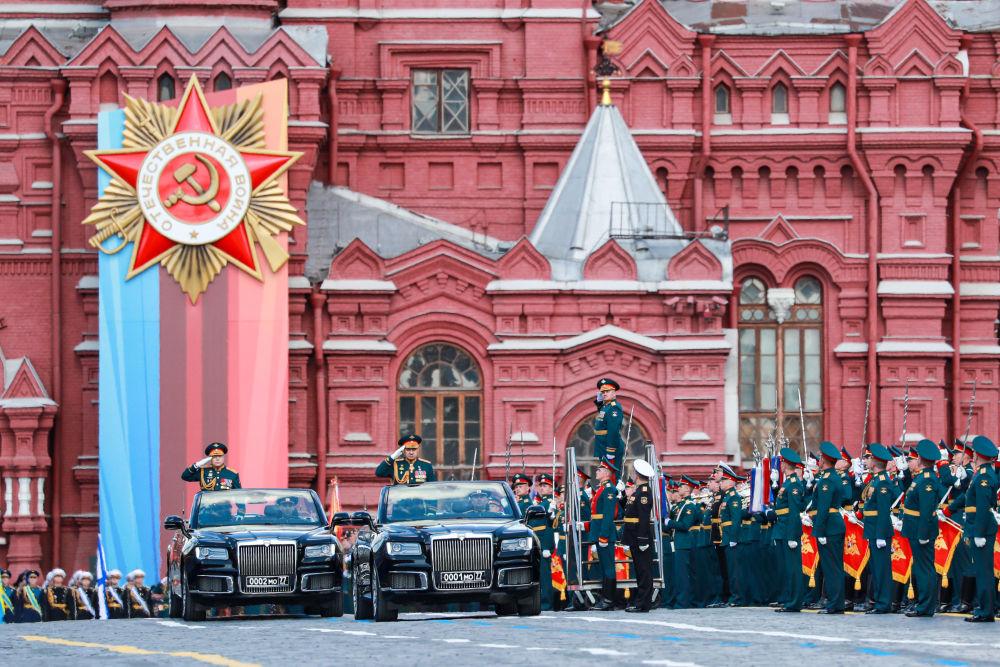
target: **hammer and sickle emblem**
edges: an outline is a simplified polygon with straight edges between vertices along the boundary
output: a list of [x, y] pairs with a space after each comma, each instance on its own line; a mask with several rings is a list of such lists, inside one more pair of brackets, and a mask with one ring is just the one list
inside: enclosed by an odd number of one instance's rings
[[[193, 177], [197, 170], [197, 165], [189, 163], [181, 166], [173, 172], [173, 177], [180, 186], [165, 200], [165, 205], [169, 208], [181, 201], [192, 206], [206, 205], [214, 212], [219, 212], [222, 208], [215, 198], [218, 193], [220, 180], [218, 172], [214, 165], [206, 158], [199, 154], [195, 154], [195, 159], [207, 168], [210, 176], [209, 188], [205, 188]], [[182, 187], [186, 182], [197, 195], [190, 195]]]

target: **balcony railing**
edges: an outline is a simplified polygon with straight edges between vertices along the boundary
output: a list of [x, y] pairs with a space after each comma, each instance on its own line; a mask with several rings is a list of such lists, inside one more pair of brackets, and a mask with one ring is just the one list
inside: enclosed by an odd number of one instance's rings
[[723, 240], [729, 239], [728, 206], [722, 208], [709, 220], [713, 223], [708, 229], [697, 231], [677, 231], [669, 204], [644, 202], [612, 202], [611, 208], [609, 237], [617, 239], [685, 239], [708, 238]]

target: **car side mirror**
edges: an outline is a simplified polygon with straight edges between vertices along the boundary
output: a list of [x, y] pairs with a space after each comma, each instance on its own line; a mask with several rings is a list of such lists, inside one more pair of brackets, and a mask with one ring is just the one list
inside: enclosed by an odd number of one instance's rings
[[175, 515], [168, 515], [164, 521], [164, 528], [167, 530], [172, 530], [181, 531], [186, 536], [190, 535], [188, 527], [186, 523], [182, 517]]
[[363, 511], [353, 512], [351, 516], [351, 524], [358, 526], [368, 526], [372, 531], [376, 530], [375, 524], [370, 513]]
[[544, 520], [547, 518], [548, 514], [544, 508], [538, 505], [533, 505], [526, 508], [523, 519], [525, 523], [536, 520]]
[[345, 512], [337, 512], [332, 516], [329, 526], [330, 530], [338, 526], [351, 525], [351, 521], [349, 513]]

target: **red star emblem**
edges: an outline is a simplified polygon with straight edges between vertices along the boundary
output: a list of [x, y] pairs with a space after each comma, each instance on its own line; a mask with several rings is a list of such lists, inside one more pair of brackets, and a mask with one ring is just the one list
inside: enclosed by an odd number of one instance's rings
[[178, 245], [213, 246], [228, 261], [260, 279], [261, 273], [255, 247], [255, 237], [245, 218], [254, 196], [289, 169], [302, 153], [249, 148], [229, 143], [221, 134], [196, 78], [192, 76], [179, 103], [173, 125], [165, 138], [158, 145], [136, 148], [88, 151], [88, 155], [114, 178], [133, 189], [145, 221], [133, 250], [128, 279], [159, 262]]

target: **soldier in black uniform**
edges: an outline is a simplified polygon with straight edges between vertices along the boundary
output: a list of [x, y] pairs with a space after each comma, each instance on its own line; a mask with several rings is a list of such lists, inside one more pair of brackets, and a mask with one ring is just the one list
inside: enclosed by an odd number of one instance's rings
[[122, 575], [121, 571], [114, 569], [107, 572], [105, 588], [105, 603], [107, 607], [108, 615], [109, 619], [124, 619], [128, 618], [128, 606], [125, 602], [123, 591], [119, 585]]
[[73, 599], [69, 591], [64, 585], [66, 574], [64, 570], [57, 568], [47, 573], [41, 603], [44, 621], [65, 621], [74, 619]]
[[629, 548], [635, 569], [636, 593], [633, 604], [625, 609], [627, 613], [648, 613], [652, 605], [653, 583], [654, 533], [651, 525], [653, 505], [653, 497], [650, 486], [650, 482], [655, 473], [651, 465], [643, 459], [636, 459], [633, 463], [636, 479], [636, 485], [627, 499], [624, 513], [623, 540]]
[[145, 572], [140, 569], [136, 569], [129, 573], [126, 578], [127, 584], [123, 591], [126, 604], [129, 606], [129, 618], [151, 618], [153, 614], [152, 596], [149, 588], [144, 585]]
[[98, 607], [95, 593], [92, 589], [93, 576], [90, 572], [79, 570], [73, 573], [69, 585], [73, 595], [74, 603], [74, 620], [95, 620], [98, 615]]

